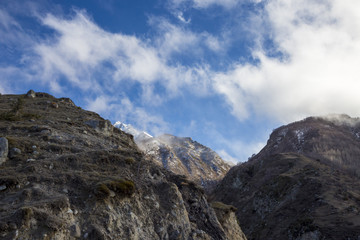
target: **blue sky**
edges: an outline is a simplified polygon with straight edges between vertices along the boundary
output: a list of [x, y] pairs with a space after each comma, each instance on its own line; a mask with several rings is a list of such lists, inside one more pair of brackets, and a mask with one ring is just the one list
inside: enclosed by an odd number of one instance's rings
[[25, 93], [30, 89], [47, 92], [58, 97], [69, 97], [82, 108], [95, 111], [113, 122], [120, 120], [155, 135], [166, 133], [182, 136], [190, 136], [195, 140], [214, 149], [226, 160], [235, 162], [244, 161], [263, 147], [273, 128], [308, 116], [335, 113], [344, 113], [354, 116], [360, 116], [360, 14], [360, 1], [356, 0], [192, 0], [132, 0], [42, 1], [0, 0], [0, 93]]

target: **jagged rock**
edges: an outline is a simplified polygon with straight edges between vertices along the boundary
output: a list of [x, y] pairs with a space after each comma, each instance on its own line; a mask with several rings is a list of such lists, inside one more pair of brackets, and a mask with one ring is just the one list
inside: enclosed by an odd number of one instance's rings
[[4, 137], [0, 137], [0, 165], [4, 163], [7, 159], [8, 155], [8, 140]]
[[245, 235], [242, 231], [239, 225], [238, 225], [235, 213], [237, 209], [231, 205], [227, 205], [223, 203], [219, 202], [212, 202], [211, 205], [214, 209], [217, 217], [224, 230], [225, 233], [228, 239], [247, 240], [246, 236]]
[[31, 98], [35, 98], [36, 96], [36, 95], [35, 91], [31, 90], [29, 90], [26, 95], [26, 97]]
[[59, 106], [56, 102], [52, 102], [51, 104], [51, 108], [52, 107], [56, 109], [60, 107]]
[[18, 148], [12, 148], [9, 153], [9, 157], [12, 158], [13, 158], [21, 154], [22, 153], [20, 149]]
[[76, 106], [75, 105], [73, 101], [69, 98], [60, 98], [60, 102], [67, 104], [72, 107]]
[[85, 124], [95, 129], [95, 130], [104, 134], [107, 135], [111, 134], [112, 130], [113, 132], [113, 127], [110, 121], [106, 120], [96, 120], [93, 119], [85, 121]]
[[70, 234], [72, 237], [79, 238], [81, 237], [81, 230], [78, 224], [75, 224], [71, 226], [70, 229]]

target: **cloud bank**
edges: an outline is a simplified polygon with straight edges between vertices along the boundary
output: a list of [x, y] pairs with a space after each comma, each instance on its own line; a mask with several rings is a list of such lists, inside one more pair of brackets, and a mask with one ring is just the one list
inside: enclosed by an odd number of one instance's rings
[[[252, 53], [257, 62], [256, 64], [248, 63], [243, 64], [234, 63], [228, 71], [216, 73], [214, 79], [214, 87], [218, 93], [222, 94], [232, 109], [232, 113], [240, 120], [244, 120], [255, 114], [286, 122], [293, 121], [309, 115], [320, 115], [330, 113], [345, 113], [360, 116], [360, 97], [359, 93], [360, 85], [360, 69], [357, 65], [360, 61], [360, 16], [355, 9], [360, 9], [360, 1], [320, 1], [308, 0], [304, 2], [281, 0], [268, 1], [255, 22], [264, 24], [269, 27], [269, 32], [259, 34], [259, 39], [265, 36], [271, 36], [272, 45], [271, 49], [267, 49], [262, 45], [254, 47]], [[274, 51], [280, 53], [276, 56], [271, 56]], [[263, 38], [258, 40], [263, 43]]]

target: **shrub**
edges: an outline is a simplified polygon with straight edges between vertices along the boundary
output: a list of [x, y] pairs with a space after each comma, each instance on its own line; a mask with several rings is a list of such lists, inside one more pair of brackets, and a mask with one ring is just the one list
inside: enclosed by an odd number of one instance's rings
[[116, 179], [118, 180], [108, 180], [97, 184], [95, 190], [95, 196], [99, 199], [104, 199], [108, 198], [111, 194], [111, 190], [121, 196], [131, 196], [135, 191], [135, 185], [133, 181], [121, 179]]
[[42, 117], [36, 114], [28, 113], [26, 113], [22, 114], [21, 111], [23, 108], [24, 102], [23, 97], [19, 97], [17, 100], [16, 104], [14, 105], [10, 111], [4, 112], [0, 114], [0, 120], [11, 121], [18, 121], [30, 119], [38, 119]]
[[125, 195], [132, 195], [135, 191], [135, 185], [133, 181], [120, 179], [118, 180], [116, 180], [108, 181], [106, 185], [112, 190], [117, 193], [119, 193]]
[[95, 196], [99, 199], [105, 199], [109, 197], [111, 193], [110, 194], [110, 190], [104, 183], [101, 183], [97, 184], [97, 185], [95, 189]]
[[233, 212], [237, 211], [237, 208], [233, 207], [235, 206], [225, 204], [221, 202], [212, 202], [211, 205], [212, 208], [220, 209], [226, 211], [233, 211]]
[[136, 160], [132, 157], [129, 157], [125, 158], [125, 163], [130, 165], [134, 163], [135, 161]]
[[21, 110], [23, 107], [24, 102], [22, 97], [19, 97], [17, 101], [12, 110], [14, 113], [15, 113]]
[[32, 208], [28, 207], [24, 207], [20, 209], [22, 218], [22, 224], [26, 226], [27, 227], [29, 227], [29, 224], [32, 217], [34, 213], [33, 212]]

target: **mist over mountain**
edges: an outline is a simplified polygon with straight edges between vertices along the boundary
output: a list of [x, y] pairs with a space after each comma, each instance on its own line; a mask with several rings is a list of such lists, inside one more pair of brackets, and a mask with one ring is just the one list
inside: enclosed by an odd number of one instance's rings
[[168, 134], [164, 134], [156, 137], [154, 137], [147, 133], [136, 129], [129, 124], [125, 124], [120, 122], [117, 122], [113, 125], [134, 136], [134, 139], [140, 149], [149, 157], [154, 160], [159, 165], [177, 174], [184, 175], [198, 183], [204, 187], [209, 188], [213, 187], [215, 183], [223, 178], [231, 166], [227, 163], [215, 152], [209, 148], [195, 141], [188, 137], [179, 137]]

